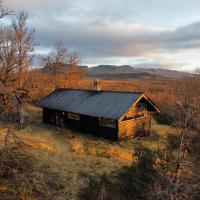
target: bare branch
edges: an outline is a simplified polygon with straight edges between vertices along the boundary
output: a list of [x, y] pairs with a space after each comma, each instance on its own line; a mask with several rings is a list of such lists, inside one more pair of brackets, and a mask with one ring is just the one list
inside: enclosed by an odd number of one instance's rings
[[3, 3], [3, 1], [1, 0], [0, 3], [0, 18], [4, 18], [5, 16], [9, 15], [14, 11], [10, 11], [4, 8]]

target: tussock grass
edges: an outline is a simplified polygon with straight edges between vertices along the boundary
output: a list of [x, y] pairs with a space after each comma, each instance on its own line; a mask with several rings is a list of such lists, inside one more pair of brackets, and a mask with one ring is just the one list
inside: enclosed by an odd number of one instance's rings
[[152, 120], [152, 127], [151, 134], [147, 137], [141, 137], [126, 141], [123, 142], [119, 145], [122, 147], [126, 149], [130, 149], [134, 150], [134, 149], [138, 144], [142, 144], [142, 145], [147, 147], [151, 149], [152, 150], [160, 149], [161, 150], [167, 148], [167, 144], [166, 139], [170, 134], [170, 136], [172, 135], [177, 136], [177, 129], [167, 125], [163, 125], [159, 124], [154, 120]]
[[[134, 150], [139, 143], [149, 148], [154, 149], [160, 148], [161, 149], [166, 147], [166, 137], [170, 134], [176, 134], [175, 129], [165, 125], [160, 125], [153, 121], [152, 128], [152, 133], [149, 137], [145, 137], [137, 139], [132, 139], [128, 141], [124, 141], [118, 144], [99, 138], [69, 130], [64, 130], [48, 125], [42, 124], [42, 113], [41, 109], [28, 104], [25, 115], [25, 127], [21, 129], [16, 130], [17, 135], [22, 138], [25, 143], [30, 147], [29, 152], [37, 161], [32, 163], [34, 180], [32, 183], [34, 185], [32, 193], [37, 197], [36, 199], [56, 199], [77, 199], [78, 191], [86, 185], [89, 181], [90, 177], [96, 177], [106, 173], [108, 174], [129, 166], [135, 161], [133, 154]], [[5, 130], [0, 130], [0, 149], [2, 147]], [[5, 190], [4, 185], [0, 181], [0, 192]]]

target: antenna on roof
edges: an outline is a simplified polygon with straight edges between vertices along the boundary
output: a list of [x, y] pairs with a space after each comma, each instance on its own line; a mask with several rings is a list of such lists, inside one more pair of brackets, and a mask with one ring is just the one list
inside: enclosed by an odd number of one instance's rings
[[94, 81], [94, 88], [93, 86], [94, 91], [100, 91], [101, 89], [101, 82], [99, 78], [95, 80]]

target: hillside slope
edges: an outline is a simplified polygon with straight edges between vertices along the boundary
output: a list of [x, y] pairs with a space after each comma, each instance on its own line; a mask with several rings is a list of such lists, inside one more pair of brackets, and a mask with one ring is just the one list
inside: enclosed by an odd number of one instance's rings
[[[190, 76], [192, 74], [188, 73], [174, 70], [163, 69], [157, 68], [150, 68], [134, 67], [127, 65], [118, 66], [116, 65], [100, 65], [93, 67], [89, 68], [88, 66], [79, 66], [78, 65], [79, 69], [85, 70], [87, 78], [88, 77], [94, 78], [113, 79], [117, 79], [121, 78], [126, 79], [135, 79], [133, 78], [142, 79], [170, 79], [178, 79], [182, 78], [186, 76]], [[47, 74], [49, 73], [47, 69], [45, 68], [38, 68], [34, 70], [41, 73]], [[64, 68], [67, 68], [67, 65], [64, 65]]]
[[182, 71], [170, 70], [167, 69], [151, 68], [134, 67], [127, 65], [118, 66], [112, 65], [98, 65], [100, 66], [93, 67], [88, 69], [88, 75], [93, 77], [106, 78], [143, 78], [150, 79], [154, 78], [159, 79], [177, 79], [182, 78], [185, 76], [191, 75], [189, 73], [181, 72]]
[[[97, 138], [70, 130], [64, 130], [55, 127], [42, 124], [42, 110], [31, 105], [26, 108], [25, 128], [15, 130], [17, 135], [23, 139], [23, 140], [29, 147], [26, 151], [28, 152], [28, 156], [22, 154], [22, 159], [26, 158], [26, 162], [23, 164], [28, 164], [28, 166], [23, 166], [21, 173], [23, 173], [25, 169], [28, 171], [28, 183], [23, 182], [23, 185], [19, 187], [19, 181], [15, 186], [16, 176], [10, 176], [0, 177], [0, 199], [5, 196], [4, 200], [13, 200], [18, 199], [17, 196], [19, 193], [27, 198], [23, 199], [34, 199], [43, 200], [50, 199], [55, 200], [78, 199], [79, 191], [87, 185], [91, 177], [98, 177], [104, 174], [114, 174], [126, 166], [130, 166], [135, 161], [133, 156], [134, 148], [140, 143], [152, 149], [164, 148], [166, 144], [165, 140], [168, 133], [173, 133], [174, 129], [164, 125], [153, 124], [153, 133], [150, 137], [131, 140], [118, 144], [99, 138]], [[3, 144], [4, 130], [0, 130], [0, 151]], [[16, 169], [13, 173], [17, 173]], [[31, 157], [31, 164], [29, 160]], [[31, 175], [29, 169], [31, 169]]]

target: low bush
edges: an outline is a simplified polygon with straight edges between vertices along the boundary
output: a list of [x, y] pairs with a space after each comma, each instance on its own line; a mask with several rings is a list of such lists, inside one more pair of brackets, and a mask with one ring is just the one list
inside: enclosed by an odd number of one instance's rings
[[169, 149], [173, 150], [178, 149], [180, 145], [181, 139], [179, 135], [175, 135], [169, 134], [171, 135], [167, 135], [166, 138], [166, 147]]
[[152, 130], [151, 129], [150, 136], [148, 139], [151, 141], [153, 141], [157, 142], [159, 140], [160, 136], [157, 132], [158, 131]]
[[4, 186], [4, 190], [0, 191], [1, 197], [1, 198], [5, 200], [25, 199], [30, 200], [28, 199], [33, 199], [32, 194], [32, 185], [33, 177], [32, 175], [33, 171], [33, 167], [32, 165], [34, 157], [29, 154], [24, 152], [24, 150], [20, 149], [12, 148], [8, 148], [10, 149], [0, 149], [0, 186]]
[[156, 122], [160, 124], [171, 125], [173, 124], [174, 120], [172, 116], [166, 113], [156, 113], [155, 115], [154, 113], [154, 118], [156, 121]]
[[140, 146], [135, 149], [134, 154], [137, 160], [137, 164], [133, 164], [129, 167], [123, 167], [113, 178], [113, 175], [104, 175], [99, 178], [91, 178], [87, 187], [83, 189], [80, 193], [80, 199], [87, 200], [101, 199], [104, 200], [135, 200], [143, 199], [143, 200], [147, 199], [147, 194], [151, 191], [157, 176], [157, 172], [155, 168], [156, 153], [144, 147]]

